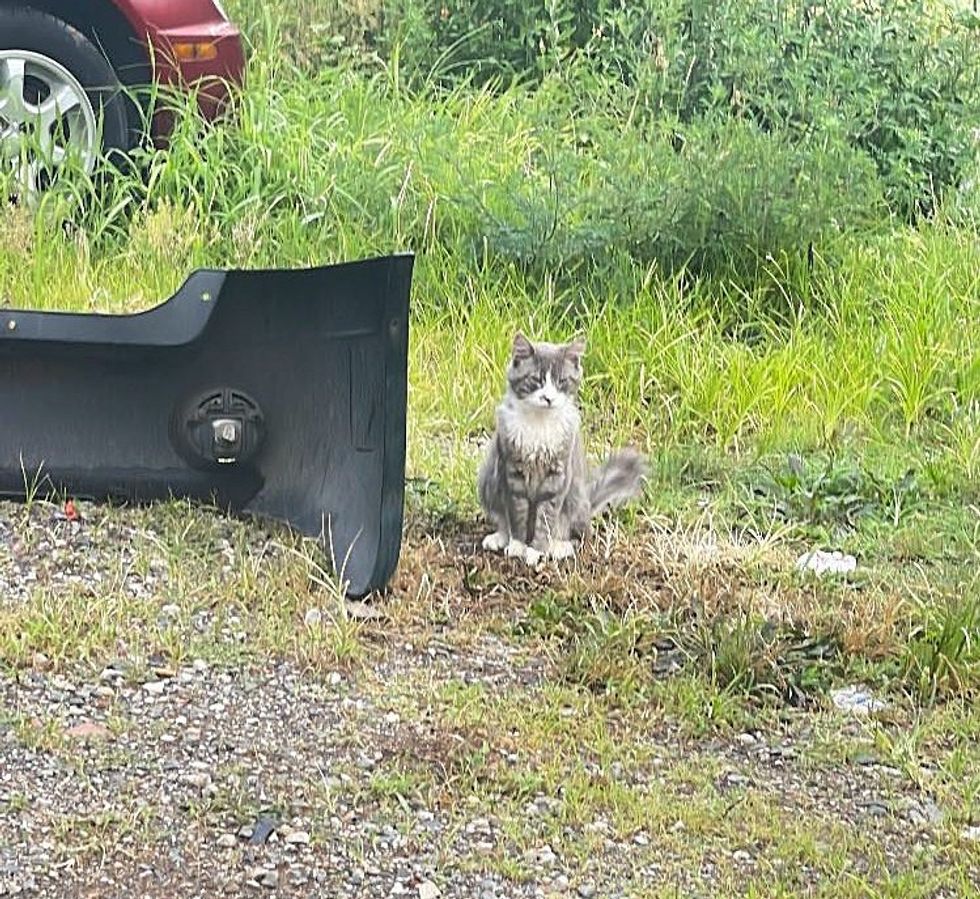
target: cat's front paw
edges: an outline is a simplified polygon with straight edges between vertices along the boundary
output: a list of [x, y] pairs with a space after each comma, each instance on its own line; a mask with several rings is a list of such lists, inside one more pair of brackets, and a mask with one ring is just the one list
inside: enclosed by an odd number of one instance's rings
[[496, 532], [488, 535], [482, 540], [482, 547], [486, 550], [493, 552], [499, 552], [503, 550], [508, 546], [509, 540], [508, 535], [500, 532]]
[[545, 554], [540, 551], [529, 546], [524, 549], [523, 557], [528, 566], [534, 568], [540, 564]]
[[549, 559], [559, 561], [573, 557], [575, 552], [574, 547], [571, 541], [563, 540], [559, 541], [552, 541], [549, 545], [546, 554]]
[[503, 549], [504, 555], [511, 558], [524, 558], [527, 547], [523, 542], [515, 539], [510, 539]]

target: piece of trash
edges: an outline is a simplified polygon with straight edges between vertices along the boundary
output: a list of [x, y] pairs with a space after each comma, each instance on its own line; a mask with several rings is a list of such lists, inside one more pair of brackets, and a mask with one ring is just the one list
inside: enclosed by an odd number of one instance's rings
[[854, 571], [857, 566], [856, 558], [851, 555], [846, 555], [839, 551], [827, 552], [820, 550], [811, 550], [800, 555], [796, 562], [796, 568], [800, 571], [813, 571], [816, 575], [831, 574], [846, 574]]
[[840, 710], [860, 715], [865, 715], [886, 709], [889, 705], [885, 701], [876, 697], [862, 685], [851, 685], [831, 691], [831, 698], [835, 706]]
[[248, 839], [249, 844], [254, 845], [261, 845], [266, 843], [273, 832], [277, 829], [278, 823], [275, 819], [267, 816], [260, 816], [256, 822]]
[[67, 520], [73, 522], [80, 519], [80, 515], [73, 500], [71, 499], [67, 499], [64, 505], [64, 515]]

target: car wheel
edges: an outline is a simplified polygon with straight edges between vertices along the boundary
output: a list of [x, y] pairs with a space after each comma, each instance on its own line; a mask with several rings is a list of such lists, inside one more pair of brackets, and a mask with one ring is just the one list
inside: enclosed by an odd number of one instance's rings
[[13, 177], [13, 191], [33, 194], [49, 186], [60, 168], [69, 160], [91, 174], [100, 155], [130, 149], [131, 141], [126, 100], [113, 69], [101, 51], [78, 30], [51, 15], [33, 9], [0, 7], [0, 170]]

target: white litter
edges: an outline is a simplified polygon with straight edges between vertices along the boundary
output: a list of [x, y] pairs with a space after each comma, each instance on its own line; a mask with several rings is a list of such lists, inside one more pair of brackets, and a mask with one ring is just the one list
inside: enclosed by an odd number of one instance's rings
[[840, 710], [859, 715], [865, 715], [886, 709], [889, 705], [885, 701], [876, 697], [862, 685], [851, 685], [831, 691], [831, 698], [835, 706]]
[[856, 557], [844, 554], [839, 551], [827, 552], [820, 550], [811, 550], [800, 555], [796, 562], [796, 568], [800, 571], [812, 571], [818, 575], [833, 574], [846, 574], [854, 571], [857, 566]]

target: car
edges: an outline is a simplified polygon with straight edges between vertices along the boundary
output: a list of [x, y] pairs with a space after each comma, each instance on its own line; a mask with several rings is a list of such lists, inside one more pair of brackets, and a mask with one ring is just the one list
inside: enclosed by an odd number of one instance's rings
[[244, 83], [245, 59], [242, 35], [216, 0], [0, 0], [0, 171], [5, 168], [28, 192], [42, 189], [66, 158], [74, 157], [85, 171], [92, 173], [100, 157], [126, 153], [143, 140], [163, 143], [173, 125], [172, 115], [164, 110], [146, 116], [146, 85], [196, 91], [200, 111], [207, 120], [215, 120], [226, 106], [230, 87]]

